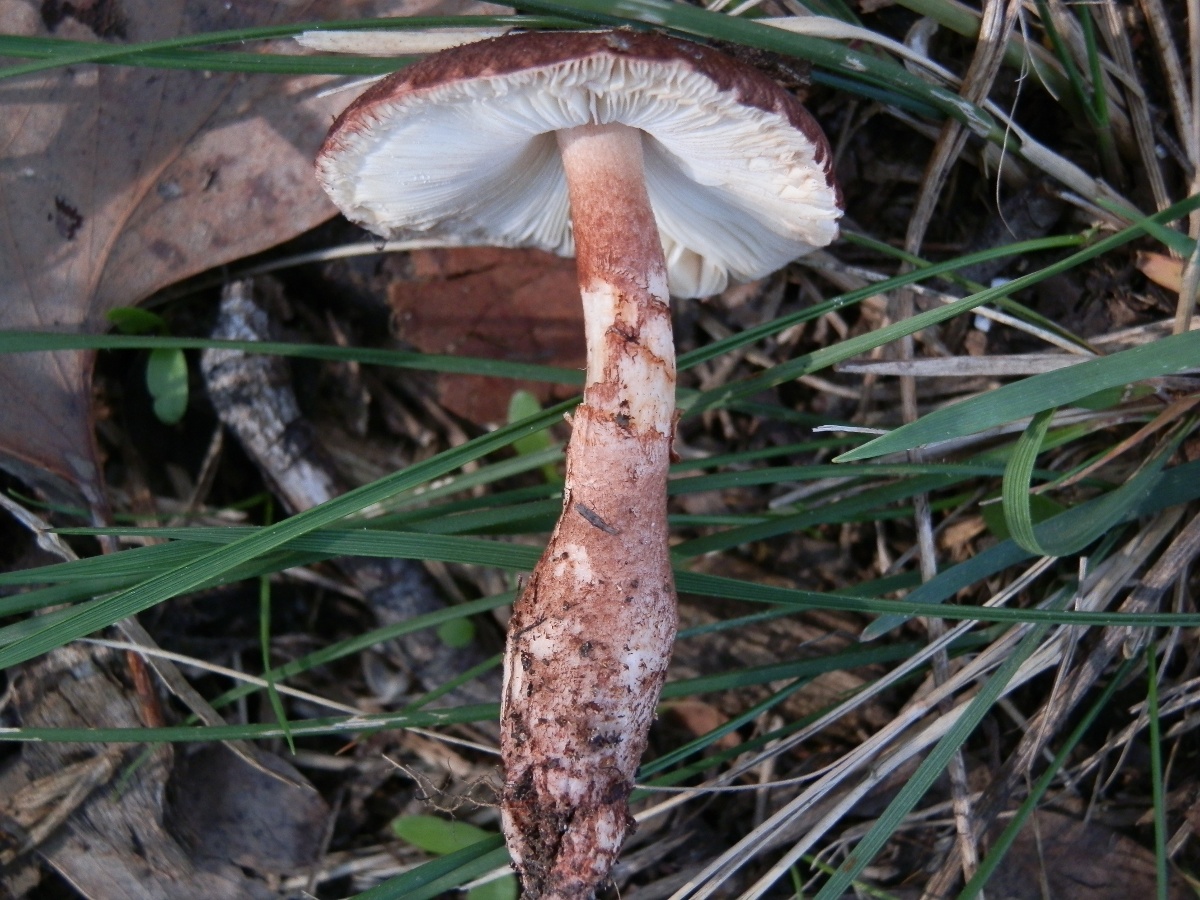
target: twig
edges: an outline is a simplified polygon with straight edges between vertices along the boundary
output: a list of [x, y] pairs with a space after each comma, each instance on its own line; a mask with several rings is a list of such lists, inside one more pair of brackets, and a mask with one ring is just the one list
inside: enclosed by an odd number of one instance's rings
[[[211, 398], [221, 420], [235, 435], [291, 512], [307, 510], [340, 494], [344, 487], [307, 421], [302, 417], [285, 360], [271, 356], [256, 356], [239, 351], [211, 349], [202, 354], [201, 366]], [[335, 564], [354, 582], [381, 623], [388, 624], [445, 608], [435, 583], [420, 563], [403, 559], [341, 559]], [[402, 651], [405, 666], [428, 689], [434, 689], [483, 661], [483, 655], [474, 647], [455, 649], [424, 631], [394, 639]], [[225, 287], [214, 337], [244, 340], [267, 340], [271, 329], [267, 313], [256, 303], [250, 281], [235, 281]], [[461, 702], [493, 702], [499, 693], [497, 675], [461, 686], [449, 695]]]

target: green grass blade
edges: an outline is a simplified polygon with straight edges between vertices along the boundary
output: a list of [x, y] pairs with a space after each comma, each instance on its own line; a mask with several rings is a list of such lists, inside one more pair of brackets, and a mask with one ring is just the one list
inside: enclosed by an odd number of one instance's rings
[[[18, 77], [66, 66], [93, 63], [145, 68], [207, 72], [241, 72], [259, 75], [290, 75], [321, 74], [365, 77], [390, 74], [414, 62], [419, 57], [383, 57], [274, 54], [236, 51], [168, 50], [117, 54], [97, 51], [95, 42], [29, 38], [27, 44], [18, 44], [20, 37], [7, 37], [6, 42], [16, 51], [5, 55], [38, 58], [43, 61], [16, 65], [0, 71], [0, 78]], [[60, 45], [45, 50], [43, 45]]]
[[[532, 568], [541, 552], [539, 548], [463, 536], [409, 532], [335, 528], [315, 530], [298, 535], [285, 543], [287, 550], [318, 558], [354, 556], [424, 560], [492, 566], [512, 571], [525, 571]], [[269, 528], [250, 526], [225, 527], [98, 529], [70, 529], [63, 533], [101, 533], [157, 537], [184, 542], [196, 542], [228, 546], [268, 532]]]
[[1032, 547], [1037, 554], [1055, 557], [1069, 556], [1079, 552], [1106, 533], [1118, 523], [1133, 518], [1133, 512], [1145, 501], [1159, 481], [1163, 467], [1174, 451], [1171, 447], [1152, 460], [1128, 482], [1100, 497], [1095, 499], [1091, 517], [1078, 523], [1075, 528], [1059, 530], [1057, 534], [1043, 539], [1034, 534]]
[[[987, 549], [963, 562], [944, 570], [908, 595], [905, 601], [921, 607], [943, 603], [956, 595], [959, 591], [980, 583], [1004, 569], [1032, 558], [1033, 554], [1010, 539]], [[1160, 510], [1200, 498], [1200, 460], [1164, 471], [1150, 487], [1148, 495], [1136, 506], [1128, 510], [1127, 519], [1148, 515]], [[1035, 532], [1039, 541], [1053, 543], [1087, 525], [1097, 514], [1098, 505], [1111, 495], [1105, 495], [1081, 504], [1035, 526]], [[904, 623], [908, 617], [903, 614], [885, 614], [865, 628], [861, 639], [868, 640], [876, 638]]]
[[918, 802], [944, 771], [951, 760], [1000, 698], [1022, 664], [1037, 649], [1049, 628], [1045, 624], [1030, 628], [1014, 650], [988, 679], [951, 728], [937, 743], [893, 801], [817, 895], [816, 900], [837, 900], [883, 848]]
[[107, 728], [27, 728], [8, 728], [0, 731], [0, 741], [24, 742], [96, 743], [183, 743], [204, 741], [283, 739], [289, 731], [296, 737], [339, 735], [355, 735], [366, 731], [409, 728], [432, 728], [495, 719], [498, 714], [498, 704], [471, 705], [410, 712], [318, 718], [290, 721], [286, 725], [259, 723], [244, 723], [213, 726], [190, 726]]
[[1036, 0], [1041, 23], [1057, 58], [1066, 75], [1074, 97], [1075, 107], [1084, 112], [1095, 125], [1094, 111], [1091, 93], [1084, 82], [1083, 77], [1076, 64], [1074, 57], [1059, 31], [1045, 0]]
[[[485, 613], [513, 602], [513, 592], [502, 594], [470, 601], [390, 625], [381, 627], [327, 646], [264, 673], [262, 677], [282, 681], [293, 676], [353, 655], [382, 642], [428, 628], [432, 628], [457, 618]], [[217, 708], [261, 690], [256, 684], [240, 684], [213, 700], [212, 705]], [[414, 709], [433, 699], [423, 697], [420, 704], [414, 704]]]
[[1190, 258], [1196, 251], [1196, 241], [1188, 237], [1186, 233], [1174, 229], [1153, 218], [1136, 217], [1128, 219], [1132, 212], [1128, 208], [1118, 206], [1104, 199], [1098, 199], [1097, 203], [1103, 208], [1114, 214], [1144, 227], [1147, 235], [1159, 242], [1174, 253], [1185, 259]]
[[[1090, 243], [1091, 231], [1079, 234], [1055, 235], [1002, 246], [972, 254], [972, 258], [982, 262], [1016, 256], [1026, 258], [1034, 254], [1064, 249], [1073, 249]], [[1043, 329], [1090, 352], [1097, 352], [1087, 341], [1045, 316], [1009, 297], [1001, 297], [996, 300], [996, 306], [1027, 323]], [[847, 243], [863, 247], [906, 263], [915, 268], [925, 269], [933, 265], [927, 259], [862, 234], [844, 231], [841, 238]], [[973, 264], [966, 262], [967, 256], [955, 257], [955, 262], [962, 263], [946, 275], [948, 280], [972, 293], [985, 289], [985, 285], [962, 276], [959, 271]], [[1153, 226], [1161, 231], [1162, 226]]]
[[217, 349], [330, 361], [345, 361], [423, 371], [502, 377], [568, 385], [583, 385], [583, 376], [580, 370], [498, 360], [374, 349], [277, 342], [240, 341], [205, 338], [141, 335], [67, 333], [27, 331], [0, 331], [0, 354], [74, 350], [98, 350], [167, 349], [192, 350]]
[[831, 671], [848, 670], [907, 658], [921, 649], [915, 644], [898, 644], [883, 648], [870, 648], [856, 647], [826, 656], [737, 669], [729, 672], [702, 676], [670, 682], [664, 686], [661, 697], [665, 700], [738, 689], [797, 678], [810, 679]]
[[331, 524], [406, 489], [457, 469], [466, 463], [508, 445], [514, 439], [545, 427], [568, 409], [570, 404], [560, 404], [535, 417], [503, 428], [375, 482], [352, 490], [337, 498], [208, 553], [187, 566], [161, 574], [100, 603], [72, 613], [45, 631], [15, 642], [0, 650], [0, 669], [26, 660], [195, 588], [312, 531]]
[[[132, 576], [81, 581], [73, 579], [58, 585], [27, 592], [0, 601], [0, 611], [7, 613], [43, 608], [63, 603], [77, 602], [76, 610], [86, 605], [104, 603], [104, 596], [125, 590], [143, 582], [152, 575], [181, 568], [185, 564], [149, 569]], [[195, 590], [202, 590], [283, 570], [307, 565], [329, 558], [323, 554], [280, 551], [272, 551], [233, 568], [197, 586]], [[0, 644], [13, 642], [15, 634], [25, 635], [65, 618], [72, 611], [65, 608], [46, 613], [36, 620], [22, 621], [0, 628]], [[197, 560], [210, 550], [202, 542], [185, 545], [190, 560]]]
[[[685, 415], [692, 415], [727, 404], [734, 400], [763, 391], [867, 352], [892, 341], [912, 334], [1034, 285], [1053, 275], [1066, 271], [1129, 242], [1144, 232], [1143, 225], [1133, 225], [1082, 250], [1053, 265], [938, 308], [929, 310], [881, 329], [841, 341], [837, 345], [817, 350], [776, 366], [759, 376], [717, 388], [698, 396], [686, 406]], [[902, 428], [840, 456], [835, 461], [869, 458], [885, 451], [864, 451], [900, 432]], [[1200, 207], [1200, 194], [1172, 208]], [[1165, 212], [1155, 217], [1168, 222], [1179, 214]], [[1066, 376], [1080, 367], [1075, 367], [1048, 374]], [[882, 284], [872, 285], [871, 293], [879, 293]], [[929, 416], [905, 428], [916, 427]], [[865, 289], [855, 295], [869, 296]]]
[[[420, 30], [432, 28], [497, 27], [551, 28], [568, 26], [571, 22], [558, 18], [519, 16], [428, 16], [357, 19], [262, 26], [187, 35], [156, 41], [128, 44], [70, 41], [61, 39], [10, 35], [0, 36], [0, 56], [35, 57], [38, 61], [0, 69], [0, 78], [31, 74], [53, 68], [88, 63], [109, 63], [125, 65], [144, 65], [175, 68], [188, 58], [184, 51], [190, 48], [292, 37], [305, 31], [336, 30]], [[323, 57], [297, 56], [291, 62], [292, 67], [272, 70], [302, 73], [355, 70], [347, 64], [355, 62], [345, 57]], [[247, 64], [247, 71], [260, 71], [259, 65], [277, 65], [261, 54], [241, 54]], [[356, 61], [361, 66], [381, 65], [380, 59], [363, 58]], [[326, 68], [313, 68], [313, 60], [324, 60]], [[382, 60], [383, 65], [398, 68], [396, 61]], [[221, 68], [218, 60], [216, 65], [197, 68]], [[262, 61], [247, 57], [263, 56]]]
[[967, 480], [967, 476], [945, 475], [932, 475], [909, 478], [893, 484], [871, 489], [828, 506], [819, 506], [793, 514], [772, 516], [766, 521], [731, 529], [684, 542], [672, 548], [672, 555], [680, 559], [684, 559], [731, 548], [821, 524], [850, 522], [866, 516], [878, 519], [881, 510], [891, 503], [910, 498], [917, 494], [944, 489]]
[[731, 578], [691, 572], [676, 572], [676, 582], [679, 592], [725, 599], [741, 600], [746, 602], [772, 604], [797, 610], [835, 610], [873, 615], [897, 613], [904, 615], [936, 615], [947, 620], [1010, 623], [1038, 622], [1055, 624], [1148, 627], [1166, 626], [1193, 627], [1200, 625], [1200, 613], [1137, 613], [1065, 611], [954, 606], [931, 609], [930, 604], [867, 598], [843, 594], [833, 594], [745, 582]]
[[[735, 488], [817, 480], [828, 478], [857, 478], [862, 479], [916, 476], [920, 475], [982, 477], [1004, 475], [1004, 466], [967, 462], [963, 463], [906, 463], [853, 466], [831, 464], [767, 467], [672, 479], [668, 485], [668, 494], [674, 496]], [[1052, 477], [1054, 473], [1046, 472], [1046, 477]]]
[[509, 860], [507, 849], [503, 845], [503, 836], [495, 835], [452, 854], [437, 858], [404, 874], [357, 895], [355, 900], [432, 900], [455, 888], [496, 868], [504, 866]]
[[[96, 579], [88, 584], [66, 583], [32, 591], [21, 592], [0, 598], [0, 617], [12, 616], [48, 607], [71, 603], [94, 596], [115, 592], [130, 586], [133, 580], [128, 578]], [[0, 644], [5, 641], [0, 636]], [[0, 629], [0, 635], [5, 630]]]
[[973, 900], [981, 893], [1042, 798], [1066, 763], [1072, 752], [1101, 713], [1106, 710], [1116, 692], [1133, 666], [1133, 660], [1126, 660], [1112, 677], [1099, 698], [1086, 712], [1080, 721], [1066, 738], [1047, 768], [1034, 784], [1029, 794], [991, 847], [974, 874], [964, 887], [957, 900]]
[[[473, 487], [493, 484], [497, 481], [527, 472], [545, 465], [561, 461], [563, 454], [561, 448], [550, 448], [544, 451], [493, 462], [474, 471], [454, 476], [435, 486], [427, 486], [401, 493], [387, 503], [389, 514], [371, 519], [376, 524], [387, 522], [391, 514], [402, 514], [402, 510], [427, 506], [432, 501], [465, 493]], [[558, 488], [552, 485], [541, 485], [502, 492], [489, 492], [480, 496], [468, 496], [479, 505], [520, 502], [554, 495]]]
[[402, 711], [406, 712], [418, 710], [478, 678], [485, 673], [501, 666], [503, 661], [503, 654], [497, 653], [491, 657], [478, 663], [423, 694], [406, 705]]
[[132, 548], [108, 555], [83, 558], [69, 562], [51, 564], [35, 568], [0, 573], [0, 586], [39, 584], [55, 584], [88, 583], [105, 579], [143, 579], [147, 572], [168, 569], [189, 563], [195, 558], [197, 548], [181, 544], [157, 544]]
[[670, 777], [652, 778], [706, 750], [726, 735], [753, 721], [811, 682], [811, 678], [797, 678], [747, 710], [708, 732], [674, 749], [639, 768], [636, 781], [643, 783], [647, 781], [657, 785], [671, 783]]
[[[926, 263], [913, 271], [886, 279], [785, 316], [776, 318], [680, 355], [677, 363], [681, 371], [777, 334], [795, 325], [815, 320], [829, 313], [845, 309], [867, 298], [937, 277], [950, 275], [958, 269], [994, 258], [998, 255], [1021, 255], [1037, 242], [1025, 242], [961, 257], [941, 263]], [[1056, 240], [1073, 247], [1083, 240], [1080, 236], [1073, 235]]]
[[1002, 499], [1005, 522], [1012, 538], [1021, 548], [1034, 555], [1048, 555], [1038, 542], [1035, 534], [1030, 495], [1031, 482], [1034, 468], [1055, 409], [1050, 409], [1035, 415], [1030, 425], [1019, 437], [1005, 471], [1002, 484]]
[[[872, 296], [925, 281], [938, 276], [951, 276], [960, 269], [1001, 256], [1024, 256], [1028, 253], [1044, 249], [1047, 241], [1056, 246], [1073, 247], [1086, 244], [1085, 235], [1072, 234], [1034, 241], [1027, 241], [970, 254], [940, 263], [922, 262], [916, 269], [831, 298], [824, 302], [741, 331], [680, 355], [678, 362], [681, 371], [721, 355], [750, 345], [799, 324], [820, 318], [828, 313], [842, 310]], [[1141, 227], [1161, 227], [1148, 221]], [[998, 304], [1004, 297], [998, 293], [994, 298]], [[851, 242], [860, 240], [856, 237]]]
[[1169, 893], [1167, 842], [1166, 804], [1162, 752], [1162, 741], [1158, 692], [1157, 645], [1151, 640], [1145, 649], [1146, 665], [1147, 693], [1146, 710], [1148, 721], [1153, 819], [1154, 823], [1154, 843], [1156, 878], [1156, 897], [1160, 900], [1167, 900]]
[[1144, 379], [1175, 374], [1200, 366], [1200, 331], [1191, 331], [1063, 369], [1034, 376], [1006, 385], [975, 398], [940, 409], [835, 458], [836, 462], [861, 460], [914, 448], [944, 440], [970, 435], [1060, 406], [1065, 406], [1104, 389], [1124, 386]]
[[[271, 671], [270, 656], [271, 591], [269, 577], [264, 575], [259, 577], [259, 627], [260, 649], [263, 670], [267, 672]], [[273, 678], [269, 676], [265, 678], [269, 702], [277, 723], [283, 731], [290, 753], [294, 756], [296, 751], [294, 737], [289, 726], [285, 709]]]

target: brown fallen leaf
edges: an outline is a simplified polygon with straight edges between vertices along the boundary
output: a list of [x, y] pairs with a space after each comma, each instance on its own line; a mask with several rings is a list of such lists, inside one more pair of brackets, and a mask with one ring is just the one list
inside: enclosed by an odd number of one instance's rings
[[[695, 737], [701, 737], [726, 724], [730, 720], [727, 715], [711, 704], [695, 698], [684, 698], [667, 702], [662, 705], [662, 714], [673, 719]], [[738, 746], [740, 739], [736, 733], [731, 732], [718, 739], [713, 746], [717, 749], [724, 750]]]
[[[1046, 896], [1057, 900], [1125, 900], [1156, 895], [1155, 860], [1151, 850], [1104, 826], [1077, 820], [1055, 812], [1041, 811], [1026, 824], [986, 887], [988, 896], [1010, 900], [1041, 900]], [[1168, 886], [1166, 895], [1174, 900], [1186, 896], [1181, 880], [1175, 877]]]
[[[318, 98], [316, 88], [328, 79], [80, 65], [0, 82], [0, 273], [0, 329], [103, 332], [107, 310], [135, 304], [163, 286], [195, 273], [268, 248], [315, 225], [335, 212], [313, 179], [312, 159], [334, 112], [346, 103], [343, 97]], [[87, 352], [0, 355], [0, 463], [35, 485], [70, 495], [76, 490], [93, 506], [104, 505], [97, 451], [92, 429], [89, 383], [95, 354]], [[5, 0], [0, 3], [0, 33], [125, 43], [248, 26], [346, 16], [346, 5], [332, 0], [232, 4], [210, 0], [100, 0], [79, 4]], [[437, 0], [379, 0], [354, 5], [355, 15], [410, 14], [437, 10]]]
[[938, 546], [947, 553], [956, 561], [964, 560], [974, 552], [974, 540], [987, 531], [986, 521], [980, 516], [972, 516], [954, 522], [947, 526], [938, 539]]
[[1143, 251], [1138, 253], [1136, 259], [1136, 264], [1139, 270], [1149, 279], [1160, 286], [1177, 293], [1182, 289], [1183, 260], [1163, 254]]
[[[582, 312], [574, 259], [562, 259], [542, 251], [487, 248], [457, 248], [414, 251], [410, 257], [410, 280], [397, 280], [389, 286], [389, 302], [393, 310], [396, 336], [423, 351], [583, 369], [586, 361]], [[438, 380], [439, 401], [449, 410], [475, 423], [504, 423], [511, 393], [522, 388], [533, 392], [543, 404], [579, 393], [577, 387], [466, 375], [442, 375]]]
[[300, 871], [318, 862], [331, 809], [294, 767], [278, 756], [256, 749], [257, 769], [218, 743], [179, 751], [168, 787], [168, 826], [196, 858], [230, 863], [262, 873], [284, 873]]

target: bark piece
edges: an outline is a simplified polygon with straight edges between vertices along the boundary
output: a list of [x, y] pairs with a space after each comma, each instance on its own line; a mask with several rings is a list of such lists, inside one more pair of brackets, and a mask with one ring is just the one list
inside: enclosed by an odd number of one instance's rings
[[[195, 860], [163, 824], [164, 792], [174, 753], [168, 744], [150, 748], [124, 745], [33, 743], [24, 746], [19, 760], [0, 777], [0, 817], [6, 832], [22, 836], [24, 851], [33, 848], [86, 898], [141, 900], [223, 900], [254, 900], [274, 896], [263, 883], [249, 878], [227, 860]], [[25, 727], [139, 727], [138, 712], [110, 668], [115, 653], [86, 646], [62, 648], [23, 668], [17, 683], [17, 710]]]
[[[222, 349], [204, 351], [200, 362], [207, 390], [221, 421], [234, 434], [291, 513], [300, 512], [339, 496], [345, 489], [344, 483], [309, 422], [303, 417], [292, 385], [289, 367], [283, 358]], [[334, 562], [359, 589], [381, 623], [391, 624], [445, 608], [436, 584], [420, 562], [406, 559], [339, 558]], [[478, 647], [452, 648], [428, 629], [395, 639], [406, 668], [427, 689], [433, 689], [483, 661], [484, 657]], [[255, 300], [251, 282], [239, 281], [225, 287], [214, 338], [259, 341], [271, 340], [270, 318]], [[448, 700], [463, 703], [494, 702], [498, 686], [494, 675], [467, 683], [449, 694]]]
[[[395, 336], [427, 353], [452, 354], [575, 368], [584, 366], [582, 322], [574, 263], [538, 250], [479, 248], [413, 250], [406, 278], [390, 283], [387, 300], [394, 313]], [[530, 390], [544, 404], [561, 401], [577, 393], [577, 387], [472, 375], [441, 373], [436, 378], [439, 403], [454, 413], [478, 424], [503, 424], [513, 392], [519, 389]]]

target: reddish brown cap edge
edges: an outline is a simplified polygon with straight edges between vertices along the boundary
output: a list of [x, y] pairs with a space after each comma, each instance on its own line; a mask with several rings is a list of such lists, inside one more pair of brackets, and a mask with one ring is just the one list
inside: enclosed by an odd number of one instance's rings
[[495, 77], [604, 53], [650, 61], [685, 62], [724, 91], [732, 92], [742, 104], [783, 116], [814, 144], [814, 158], [834, 190], [839, 208], [843, 206], [841, 190], [832, 172], [832, 155], [826, 135], [807, 109], [793, 96], [764, 73], [721, 52], [702, 45], [654, 33], [618, 30], [601, 32], [530, 32], [496, 37], [439, 52], [381, 80], [362, 94], [336, 119], [319, 152], [319, 157], [335, 154], [345, 132], [354, 133], [368, 126], [376, 117], [369, 114], [373, 107], [408, 93], [478, 77]]

